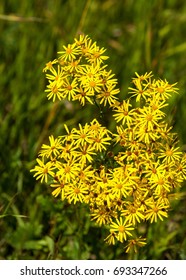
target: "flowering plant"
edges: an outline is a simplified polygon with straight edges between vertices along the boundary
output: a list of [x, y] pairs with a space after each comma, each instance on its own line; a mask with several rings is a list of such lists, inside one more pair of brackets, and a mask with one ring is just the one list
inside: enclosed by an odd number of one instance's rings
[[59, 100], [79, 101], [83, 107], [88, 103], [97, 106], [102, 114], [102, 108], [107, 106], [111, 109], [115, 123], [115, 132], [111, 131], [96, 119], [70, 130], [65, 124], [66, 135], [55, 138], [50, 136], [48, 145], [43, 144], [36, 160], [37, 164], [32, 170], [37, 180], [45, 181], [53, 188], [52, 195], [56, 197], [60, 195], [61, 201], [66, 200], [69, 204], [84, 203], [89, 206], [91, 219], [101, 226], [108, 228], [108, 235], [104, 240], [109, 244], [121, 243], [126, 242], [126, 252], [146, 244], [145, 238], [137, 235], [137, 228], [141, 222], [148, 222], [153, 223], [168, 217], [170, 206], [170, 198], [177, 188], [178, 190], [186, 177], [186, 157], [178, 146], [177, 133], [170, 132], [172, 128], [166, 121], [166, 116], [164, 109], [168, 104], [168, 100], [171, 95], [177, 92], [176, 84], [169, 84], [166, 80], [154, 79], [152, 72], [141, 75], [136, 73], [136, 77], [132, 79], [133, 87], [128, 88], [130, 96], [126, 99], [119, 101], [119, 95], [120, 91], [117, 87], [117, 80], [111, 70], [107, 69], [105, 62], [108, 58], [105, 54], [105, 49], [100, 47], [87, 36], [81, 35], [74, 43], [63, 46], [63, 50], [59, 52], [59, 57], [48, 63], [44, 69], [48, 83], [46, 91], [48, 99]]

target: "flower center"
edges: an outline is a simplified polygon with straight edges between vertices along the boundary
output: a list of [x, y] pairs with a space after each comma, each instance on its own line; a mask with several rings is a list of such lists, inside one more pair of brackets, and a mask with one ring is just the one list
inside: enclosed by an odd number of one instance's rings
[[44, 174], [47, 174], [48, 172], [48, 168], [44, 168], [43, 171]]
[[159, 210], [157, 207], [154, 207], [153, 210], [156, 214]]
[[71, 166], [66, 166], [64, 170], [66, 174], [67, 173], [70, 173], [71, 168], [69, 167]]
[[148, 121], [152, 121], [153, 117], [152, 114], [147, 114], [146, 117], [147, 122]]
[[117, 184], [117, 188], [120, 189], [122, 188], [122, 184]]
[[80, 138], [85, 139], [86, 138], [86, 134], [82, 133], [80, 136]]
[[164, 183], [164, 181], [161, 177], [158, 181], [158, 185], [163, 185]]
[[71, 91], [72, 90], [72, 86], [70, 85], [68, 85], [67, 88], [67, 90]]
[[75, 194], [79, 194], [80, 192], [79, 188], [75, 188], [74, 191]]
[[55, 85], [52, 89], [53, 94], [54, 93], [57, 93], [58, 91], [57, 85], [56, 87]]
[[89, 81], [91, 82], [89, 83], [90, 87], [94, 88], [96, 85], [97, 84], [93, 81]]
[[105, 98], [106, 97], [110, 96], [110, 91], [109, 93], [108, 91], [104, 93]]
[[171, 150], [167, 150], [166, 153], [167, 156], [172, 156], [173, 155], [173, 151]]
[[71, 54], [72, 53], [72, 49], [71, 48], [67, 48], [66, 51], [67, 54]]
[[164, 93], [164, 91], [165, 91], [163, 87], [159, 87], [158, 89], [157, 87], [157, 91], [160, 93]]
[[119, 226], [118, 229], [118, 231], [123, 233], [125, 231], [125, 227], [123, 226]]

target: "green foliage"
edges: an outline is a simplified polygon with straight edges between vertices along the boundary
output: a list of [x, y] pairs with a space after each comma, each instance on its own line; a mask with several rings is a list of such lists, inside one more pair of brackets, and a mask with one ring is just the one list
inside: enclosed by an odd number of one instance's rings
[[186, 223], [184, 218], [186, 213], [186, 206], [184, 192], [185, 186], [182, 190], [183, 195], [173, 207], [168, 220], [155, 225], [143, 226], [138, 230], [146, 234], [150, 244], [136, 253], [127, 256], [121, 248], [115, 248], [108, 246], [102, 242], [106, 233], [98, 227], [93, 225], [86, 216], [84, 206], [71, 207], [51, 197], [50, 192], [46, 187], [36, 183], [29, 171], [33, 167], [35, 158], [41, 143], [46, 142], [51, 132], [56, 136], [63, 134], [63, 123], [74, 126], [80, 122], [89, 122], [95, 113], [91, 105], [88, 115], [78, 104], [70, 104], [66, 101], [62, 104], [48, 102], [44, 92], [46, 82], [42, 70], [46, 61], [52, 60], [63, 45], [72, 41], [78, 32], [83, 32], [99, 42], [99, 45], [107, 48], [110, 59], [109, 64], [119, 81], [122, 96], [126, 96], [128, 87], [135, 71], [141, 74], [152, 70], [155, 75], [161, 78], [165, 78], [171, 83], [178, 82], [181, 95], [171, 102], [170, 120], [174, 125], [174, 129], [179, 133], [184, 149], [185, 144], [186, 127], [182, 125], [186, 122], [186, 112], [185, 108], [186, 98], [184, 92], [186, 87], [185, 72], [186, 65], [184, 57], [186, 49], [184, 39], [186, 32], [186, 5], [184, 0], [153, 1], [105, 0], [85, 0], [81, 1], [69, 0], [33, 0], [29, 1], [3, 0], [0, 4], [0, 113], [0, 250], [0, 259], [124, 259], [128, 258], [139, 259], [186, 259]]

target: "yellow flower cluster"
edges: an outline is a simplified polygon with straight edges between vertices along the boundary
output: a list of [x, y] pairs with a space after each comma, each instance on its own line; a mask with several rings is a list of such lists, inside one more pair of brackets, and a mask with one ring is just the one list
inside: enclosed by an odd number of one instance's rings
[[153, 223], [168, 217], [168, 212], [170, 208], [170, 196], [178, 189], [186, 178], [186, 156], [182, 153], [177, 145], [177, 135], [171, 132], [172, 127], [167, 124], [164, 109], [168, 104], [168, 99], [177, 89], [166, 81], [153, 79], [152, 72], [139, 76], [136, 72], [136, 77], [132, 79], [134, 87], [129, 88], [130, 98], [119, 102], [115, 95], [120, 91], [116, 87], [117, 81], [111, 71], [107, 71], [103, 61], [109, 57], [104, 56], [105, 49], [101, 49], [86, 36], [81, 35], [79, 39], [65, 47], [60, 53], [61, 57], [47, 64], [43, 71], [51, 72], [45, 76], [49, 79], [49, 85], [47, 86], [48, 98], [59, 99], [79, 100], [80, 104], [85, 105], [85, 101], [95, 104], [107, 105], [112, 109], [116, 127], [114, 132], [110, 131], [95, 119], [83, 126], [80, 123], [78, 128], [70, 129], [65, 125], [66, 135], [56, 138], [49, 136], [49, 145], [43, 144], [39, 153], [36, 166], [31, 170], [36, 178], [46, 182], [54, 189], [52, 193], [56, 198], [59, 194], [62, 200], [66, 200], [70, 203], [84, 203], [89, 206], [91, 219], [101, 226], [107, 226], [109, 233], [105, 240], [108, 244], [114, 244], [118, 241], [122, 243], [127, 241], [126, 252], [146, 244], [145, 239], [137, 234], [138, 225], [143, 222]]
[[100, 47], [87, 36], [80, 35], [79, 41], [76, 38], [74, 43], [67, 46], [63, 46], [64, 50], [59, 52], [60, 56], [59, 58], [49, 62], [44, 69], [44, 72], [48, 72], [45, 77], [49, 80], [49, 83], [46, 90], [48, 99], [55, 101], [57, 97], [60, 100], [67, 98], [70, 101], [79, 100], [80, 104], [84, 106], [86, 101], [92, 104], [96, 101], [105, 105], [109, 102], [109, 105], [113, 104], [116, 98], [115, 95], [119, 93], [119, 89], [116, 88], [117, 80], [113, 78], [114, 74], [110, 71], [105, 70], [106, 66], [103, 62], [109, 57], [104, 55], [105, 49]]

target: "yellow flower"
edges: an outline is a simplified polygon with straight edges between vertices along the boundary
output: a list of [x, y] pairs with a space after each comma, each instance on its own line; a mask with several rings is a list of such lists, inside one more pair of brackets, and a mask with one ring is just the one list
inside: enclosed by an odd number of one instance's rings
[[148, 204], [149, 208], [146, 212], [145, 217], [146, 220], [150, 220], [150, 223], [157, 222], [158, 217], [162, 222], [163, 220], [163, 218], [167, 218], [168, 216], [167, 212], [168, 206], [163, 204], [163, 203], [156, 202], [152, 199], [149, 199], [149, 200]]
[[113, 114], [114, 119], [115, 117], [116, 122], [118, 122], [122, 121], [122, 125], [125, 125], [125, 123], [129, 126], [134, 120], [134, 112], [135, 112], [134, 110], [130, 110], [130, 107], [132, 107], [131, 103], [130, 105], [130, 100], [126, 100], [128, 101], [124, 101], [118, 106], [114, 106], [114, 108], [113, 110], [117, 113]]
[[107, 86], [105, 86], [101, 89], [99, 94], [97, 95], [97, 99], [101, 100], [100, 101], [100, 104], [103, 104], [105, 107], [107, 104], [107, 102], [110, 106], [114, 104], [116, 99], [119, 99], [114, 95], [117, 95], [120, 91], [119, 89], [115, 89], [115, 85], [111, 84]]
[[64, 70], [64, 75], [65, 73], [68, 77], [69, 73], [71, 75], [77, 76], [75, 75], [82, 71], [83, 67], [80, 62], [81, 62], [81, 59], [76, 59], [78, 60], [71, 60], [71, 61], [66, 64], [68, 65], [64, 65], [63, 72]]
[[168, 105], [165, 100], [162, 100], [162, 101], [155, 95], [154, 95], [148, 100], [149, 102], [149, 107], [150, 107], [152, 111], [158, 111], [158, 115], [162, 117], [165, 117], [165, 113], [162, 111], [160, 110], [162, 109], [167, 106], [168, 106]]
[[79, 38], [77, 39], [76, 37], [74, 40], [77, 46], [80, 46], [85, 44], [90, 41], [92, 42], [90, 38], [89, 39], [88, 35], [80, 34]]
[[80, 169], [80, 165], [75, 162], [75, 160], [71, 159], [73, 160], [70, 160], [66, 163], [60, 163], [62, 164], [57, 163], [56, 166], [58, 169], [57, 173], [56, 174], [60, 179], [61, 180], [65, 180], [65, 182], [69, 182], [75, 180], [78, 174]]
[[119, 218], [121, 219], [116, 219], [116, 222], [112, 222], [110, 226], [110, 231], [111, 233], [114, 232], [118, 235], [116, 235], [117, 240], [118, 240], [123, 243], [123, 241], [126, 241], [128, 237], [128, 236], [132, 236], [132, 234], [133, 233], [129, 232], [134, 230], [134, 227], [132, 227], [132, 223], [129, 223], [121, 217]]
[[76, 204], [76, 202], [80, 201], [81, 203], [85, 201], [84, 200], [85, 197], [88, 193], [88, 186], [82, 183], [81, 183], [74, 181], [72, 185], [71, 183], [68, 187], [68, 190], [66, 194], [67, 199], [69, 203], [70, 203], [74, 202], [72, 203]]
[[83, 74], [80, 79], [79, 79], [81, 83], [81, 87], [86, 90], [89, 94], [95, 94], [100, 92], [102, 85], [100, 78], [99, 71], [99, 67], [93, 67], [87, 66], [87, 73]]
[[87, 165], [89, 166], [85, 166], [80, 169], [78, 174], [77, 176], [80, 182], [81, 180], [84, 183], [88, 183], [86, 184], [90, 183], [90, 182], [94, 177], [94, 172], [95, 172], [91, 165]]
[[58, 64], [57, 71], [56, 70], [54, 67], [52, 67], [49, 69], [51, 73], [52, 74], [46, 74], [46, 78], [51, 81], [55, 81], [62, 80], [64, 79], [65, 75], [64, 71], [62, 70], [62, 66], [61, 68]]
[[126, 178], [124, 178], [117, 176], [118, 177], [114, 177], [113, 180], [110, 180], [109, 183], [110, 190], [111, 194], [117, 198], [121, 198], [124, 197], [126, 198], [129, 194], [132, 188], [131, 187], [128, 183], [128, 179]]
[[152, 178], [158, 174], [159, 174], [163, 173], [166, 167], [163, 163], [162, 165], [158, 159], [156, 162], [155, 162], [151, 160], [150, 159], [149, 157], [149, 161], [145, 163], [145, 167], [144, 174], [146, 174], [146, 178], [150, 177], [151, 178]]
[[153, 94], [157, 96], [160, 100], [164, 100], [168, 99], [171, 95], [173, 93], [177, 93], [177, 91], [178, 89], [174, 87], [177, 83], [170, 85], [166, 80], [164, 81], [160, 79], [158, 80], [153, 80], [152, 84], [150, 86], [153, 91]]
[[66, 161], [70, 160], [73, 156], [75, 159], [76, 155], [76, 149], [75, 142], [73, 139], [70, 143], [70, 141], [66, 141], [61, 148], [61, 151], [59, 157], [61, 160], [62, 158]]
[[106, 67], [104, 66], [105, 67], [101, 67], [99, 63], [95, 65], [89, 64], [87, 64], [83, 65], [83, 66], [80, 72], [79, 71], [79, 75], [81, 75], [80, 80], [82, 83], [83, 86], [86, 80], [89, 81], [89, 79], [95, 78], [96, 79], [100, 79], [100, 77], [104, 68]]
[[61, 90], [63, 94], [63, 98], [67, 98], [70, 102], [70, 100], [74, 100], [77, 92], [78, 91], [77, 88], [78, 86], [77, 79], [72, 79], [74, 80], [70, 81], [67, 79], [65, 80], [64, 80]]
[[49, 81], [49, 85], [47, 85], [47, 89], [44, 91], [48, 93], [47, 96], [50, 101], [51, 98], [53, 102], [58, 98], [60, 100], [64, 98], [64, 93], [63, 95], [62, 88], [63, 80], [60, 79], [56, 81]]
[[116, 75], [112, 73], [112, 70], [106, 71], [108, 70], [103, 69], [100, 77], [101, 78], [101, 82], [103, 86], [108, 86], [112, 85], [113, 86], [117, 84], [118, 82], [116, 78], [112, 78]]
[[128, 240], [128, 243], [126, 247], [125, 245], [126, 251], [124, 252], [128, 253], [132, 251], [134, 251], [136, 254], [138, 251], [138, 247], [142, 247], [146, 245], [147, 244], [146, 239], [146, 238], [139, 237], [139, 238], [132, 239]]
[[110, 191], [108, 188], [110, 182], [111, 176], [106, 172], [106, 168], [103, 166], [99, 169], [101, 170], [97, 173], [96, 171], [95, 178], [94, 176], [95, 180], [95, 181], [97, 188], [101, 193], [102, 194], [101, 198], [102, 200], [105, 195], [104, 196], [104, 191], [106, 191], [106, 200], [109, 199], [109, 195]]
[[144, 220], [144, 216], [142, 208], [129, 203], [128, 204], [126, 207], [126, 209], [123, 209], [121, 212], [123, 213], [120, 215], [125, 216], [125, 220], [129, 222], [130, 223], [131, 223], [135, 226], [136, 224], [141, 222], [141, 220]]
[[79, 162], [80, 163], [84, 166], [87, 162], [91, 163], [93, 160], [93, 155], [95, 155], [96, 154], [94, 150], [94, 148], [89, 145], [85, 144], [81, 145], [78, 145], [78, 149], [75, 154]]
[[86, 60], [91, 64], [95, 64], [100, 63], [100, 65], [103, 61], [108, 59], [110, 57], [103, 55], [106, 50], [107, 49], [101, 48], [97, 47], [99, 46], [94, 45], [94, 49], [93, 47], [90, 51], [90, 57]]
[[80, 53], [81, 52], [79, 47], [75, 44], [77, 43], [72, 43], [74, 44], [68, 44], [66, 48], [66, 46], [63, 46], [64, 51], [59, 51], [58, 53], [62, 55], [58, 58], [60, 59], [63, 59], [65, 61], [70, 61], [75, 60]]
[[52, 177], [54, 176], [54, 172], [51, 170], [54, 170], [56, 168], [52, 162], [50, 162], [50, 161], [45, 164], [43, 161], [38, 158], [36, 160], [38, 164], [38, 165], [34, 166], [36, 167], [34, 168], [29, 171], [34, 172], [36, 173], [32, 176], [36, 177], [36, 180], [41, 180], [41, 184], [43, 181], [44, 180], [46, 184], [48, 181], [48, 175], [52, 176]]
[[97, 209], [93, 209], [91, 212], [91, 215], [92, 219], [90, 220], [96, 220], [96, 223], [100, 225], [100, 226], [103, 225], [110, 223], [112, 220], [110, 210], [107, 206], [103, 206], [103, 205]]
[[150, 144], [153, 140], [154, 142], [160, 138], [160, 135], [153, 130], [152, 132], [152, 130], [148, 130], [145, 126], [141, 126], [137, 129], [135, 129], [135, 132], [137, 137], [137, 141], [142, 142], [146, 143], [144, 144]]
[[103, 240], [110, 245], [115, 245], [116, 239], [116, 233], [114, 232], [111, 233]]
[[97, 135], [97, 134], [100, 130], [102, 128], [101, 124], [96, 120], [98, 119], [92, 119], [94, 120], [90, 122], [90, 131], [92, 131], [92, 135]]
[[165, 191], [170, 192], [171, 188], [171, 185], [169, 181], [169, 171], [168, 173], [165, 169], [162, 171], [157, 170], [157, 173], [150, 177], [149, 180], [151, 187], [151, 189], [155, 189], [155, 193], [158, 194], [160, 194], [162, 190], [167, 190]]
[[86, 89], [84, 89], [80, 86], [77, 90], [76, 96], [74, 96], [74, 100], [78, 100], [82, 106], [85, 106], [85, 102], [87, 101], [91, 104], [94, 104], [92, 98], [93, 95], [94, 97], [94, 93], [89, 90], [88, 88]]
[[75, 140], [75, 144], [76, 146], [83, 145], [88, 143], [92, 143], [91, 136], [92, 138], [92, 132], [89, 125], [87, 123], [82, 127], [81, 123], [80, 125], [79, 123], [79, 129], [73, 129], [73, 139]]
[[171, 163], [172, 162], [177, 162], [178, 160], [178, 163], [181, 159], [182, 152], [178, 151], [179, 149], [179, 147], [169, 146], [171, 145], [166, 144], [159, 152], [159, 158], [163, 158], [163, 162], [167, 164]]
[[55, 139], [54, 138], [52, 134], [50, 137], [49, 135], [49, 139], [50, 145], [43, 144], [39, 153], [39, 156], [43, 156], [50, 157], [54, 156], [55, 157], [59, 155], [62, 148], [61, 141], [59, 138]]
[[68, 185], [65, 181], [59, 180], [57, 176], [56, 176], [53, 184], [49, 185], [53, 188], [54, 188], [56, 189], [52, 191], [52, 195], [55, 197], [57, 197], [60, 193], [61, 195], [61, 200], [64, 200], [66, 197], [66, 193], [68, 189]]
[[158, 204], [164, 205], [166, 208], [167, 206], [170, 207], [170, 196], [167, 191], [162, 189], [160, 193], [159, 194], [155, 194], [155, 195], [154, 197]]
[[136, 71], [135, 74], [137, 77], [133, 78], [132, 77], [132, 81], [135, 85], [142, 84], [143, 84], [145, 80], [146, 83], [149, 83], [151, 78], [152, 76], [153, 78], [152, 72], [152, 71], [148, 73], [147, 72], [143, 75], [139, 75]]
[[[133, 78], [133, 82], [136, 88], [133, 88], [129, 87], [129, 93], [133, 94], [132, 95], [132, 97], [135, 97], [136, 95], [136, 102], [141, 102], [141, 98], [143, 100], [147, 100], [147, 98], [151, 96], [151, 91], [149, 89], [149, 82], [151, 75], [152, 77], [151, 72], [149, 74], [145, 74], [145, 76], [139, 76], [136, 72], [137, 78]], [[145, 81], [146, 83], [143, 82]]]
[[92, 40], [87, 36], [84, 37], [84, 38], [80, 36], [79, 42], [78, 40], [75, 40], [77, 44], [78, 45], [80, 46], [82, 55], [84, 56], [87, 61], [91, 55], [91, 51], [95, 48], [96, 44], [96, 42], [92, 42]]
[[95, 150], [95, 151], [99, 151], [102, 152], [100, 151], [105, 150], [107, 149], [106, 146], [111, 144], [110, 143], [111, 138], [109, 136], [105, 135], [105, 134], [104, 130], [101, 130], [98, 134], [93, 137], [92, 136], [91, 142], [92, 140], [92, 145]]
[[43, 70], [43, 72], [45, 72], [52, 69], [54, 64], [55, 64], [59, 61], [56, 59], [52, 60], [54, 61], [48, 61], [50, 62], [46, 63], [46, 65]]
[[150, 107], [142, 107], [144, 108], [139, 108], [139, 114], [137, 116], [138, 122], [136, 126], [137, 127], [143, 127], [149, 131], [154, 131], [159, 125], [158, 123], [161, 118], [162, 120], [162, 117], [159, 111], [152, 110], [152, 108]]
[[116, 144], [117, 143], [120, 142], [118, 143], [122, 146], [126, 146], [126, 145], [128, 142], [128, 134], [126, 130], [127, 129], [123, 129], [125, 128], [121, 125], [122, 126], [116, 126], [117, 134], [114, 134]]

